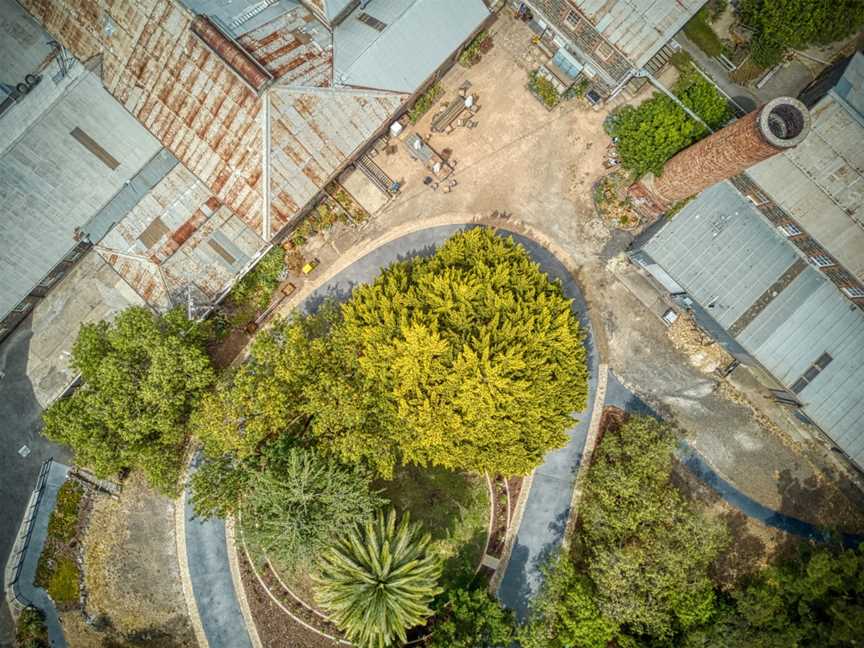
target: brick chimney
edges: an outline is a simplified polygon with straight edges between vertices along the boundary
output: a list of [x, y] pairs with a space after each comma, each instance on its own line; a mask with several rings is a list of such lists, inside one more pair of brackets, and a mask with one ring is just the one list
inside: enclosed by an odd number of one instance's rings
[[757, 163], [797, 145], [808, 135], [810, 124], [810, 115], [804, 104], [794, 98], [780, 97], [678, 153], [666, 163], [659, 178], [648, 174], [630, 187], [629, 193], [641, 210], [656, 214], [663, 213], [676, 203], [700, 192], [706, 188], [740, 173]]

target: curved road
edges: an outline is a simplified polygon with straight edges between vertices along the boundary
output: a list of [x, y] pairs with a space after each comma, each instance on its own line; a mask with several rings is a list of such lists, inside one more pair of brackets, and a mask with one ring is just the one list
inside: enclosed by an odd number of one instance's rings
[[[544, 464], [536, 473], [509, 566], [499, 589], [499, 596], [506, 605], [524, 614], [531, 596], [539, 586], [541, 579], [539, 568], [546, 556], [560, 544], [569, 512], [572, 488], [585, 440], [595, 391], [597, 367], [596, 352], [589, 336], [586, 341], [590, 370], [590, 392], [586, 411], [574, 415], [578, 421], [569, 432], [571, 440], [567, 446], [548, 455]], [[194, 518], [186, 496], [186, 540], [190, 579], [204, 630], [211, 648], [229, 648], [250, 646], [231, 577], [227, 555], [224, 523], [220, 520], [201, 520]], [[465, 224], [433, 227], [409, 234], [378, 247], [330, 279], [312, 293], [299, 307], [302, 312], [313, 312], [327, 299], [346, 300], [356, 285], [373, 281], [385, 267], [394, 262], [420, 256], [429, 256], [454, 233], [476, 226]], [[532, 257], [550, 277], [561, 281], [565, 294], [574, 300], [574, 308], [586, 330], [588, 326], [585, 303], [577, 286], [563, 264], [542, 246], [520, 235], [501, 230], [503, 235], [511, 235], [528, 250]]]

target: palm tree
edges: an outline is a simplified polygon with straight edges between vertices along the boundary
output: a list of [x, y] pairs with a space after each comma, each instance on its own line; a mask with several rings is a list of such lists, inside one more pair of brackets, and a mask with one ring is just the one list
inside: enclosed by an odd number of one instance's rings
[[419, 524], [411, 524], [408, 513], [404, 514], [397, 529], [395, 509], [386, 514], [380, 510], [376, 518], [356, 527], [342, 538], [321, 557], [319, 574], [316, 578], [318, 601], [349, 639], [362, 648], [387, 648], [397, 639], [406, 642], [406, 630], [424, 622], [432, 613], [429, 605], [434, 597], [442, 591], [437, 582], [441, 574], [441, 560], [429, 550], [430, 534], [423, 533]]

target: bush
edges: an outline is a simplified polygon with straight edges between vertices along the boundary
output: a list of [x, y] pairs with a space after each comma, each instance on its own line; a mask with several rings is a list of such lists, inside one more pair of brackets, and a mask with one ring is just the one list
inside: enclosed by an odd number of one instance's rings
[[408, 114], [412, 124], [416, 124], [420, 119], [444, 93], [444, 90], [439, 83], [436, 82], [431, 86], [418, 98]]
[[440, 613], [442, 619], [434, 626], [431, 640], [427, 644], [428, 648], [475, 648], [479, 646], [509, 646], [514, 638], [515, 622], [513, 612], [502, 608], [499, 602], [484, 589], [476, 589], [472, 590], [456, 589], [447, 592], [445, 603]]
[[536, 71], [531, 77], [529, 83], [529, 87], [533, 94], [539, 98], [548, 108], [553, 108], [559, 103], [561, 98], [554, 86], [549, 80], [541, 76]]
[[231, 290], [230, 297], [233, 303], [239, 306], [248, 305], [252, 306], [259, 311], [266, 309], [270, 302], [273, 292], [278, 288], [280, 275], [284, 267], [283, 251], [278, 247], [272, 247], [264, 256]]
[[40, 610], [34, 607], [28, 607], [19, 615], [16, 626], [16, 639], [18, 648], [49, 648], [50, 644], [46, 625], [44, 615]]
[[487, 36], [487, 32], [485, 30], [478, 33], [472, 40], [463, 50], [458, 59], [460, 64], [464, 67], [469, 67], [479, 62], [481, 47]]
[[[665, 163], [675, 154], [708, 134], [704, 126], [691, 118], [683, 109], [667, 96], [656, 93], [651, 99], [645, 101], [637, 107], [627, 106], [608, 118], [604, 125], [610, 135], [619, 137], [618, 148], [622, 166], [638, 177], [649, 171], [656, 175], [660, 174]], [[694, 70], [681, 75], [673, 90], [681, 102], [698, 115], [712, 128], [717, 129], [727, 122], [730, 115], [727, 100], [715, 87]]]

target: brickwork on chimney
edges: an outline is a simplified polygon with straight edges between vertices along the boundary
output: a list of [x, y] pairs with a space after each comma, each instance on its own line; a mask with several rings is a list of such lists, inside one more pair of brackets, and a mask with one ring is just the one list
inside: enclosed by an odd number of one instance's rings
[[670, 206], [676, 202], [698, 193], [704, 189], [739, 173], [753, 165], [778, 153], [782, 150], [768, 142], [762, 134], [759, 125], [760, 110], [756, 110], [680, 152], [666, 163], [661, 175], [653, 180], [653, 194]]

